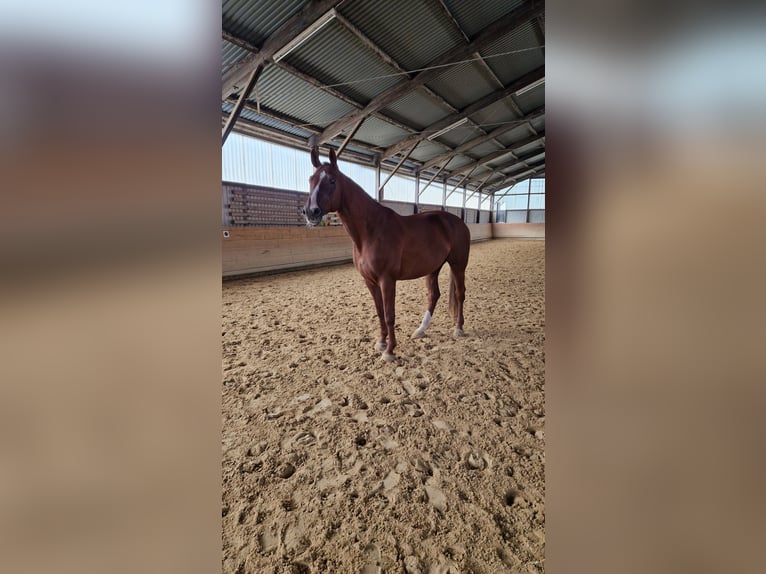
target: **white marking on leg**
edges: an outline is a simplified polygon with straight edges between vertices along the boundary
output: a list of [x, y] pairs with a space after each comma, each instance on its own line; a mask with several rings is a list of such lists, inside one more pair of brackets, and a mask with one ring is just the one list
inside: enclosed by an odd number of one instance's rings
[[431, 321], [431, 314], [429, 310], [427, 310], [424, 315], [423, 319], [420, 325], [413, 335], [416, 338], [420, 338], [424, 336], [426, 330], [429, 326]]
[[419, 330], [425, 331], [429, 326], [431, 322], [431, 314], [429, 310], [426, 310], [423, 319], [419, 328]]

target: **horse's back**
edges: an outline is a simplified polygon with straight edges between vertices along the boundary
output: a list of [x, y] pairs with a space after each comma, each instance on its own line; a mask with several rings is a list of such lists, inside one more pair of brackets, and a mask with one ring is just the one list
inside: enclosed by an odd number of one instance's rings
[[409, 221], [413, 224], [420, 226], [435, 227], [441, 227], [448, 236], [456, 238], [464, 237], [466, 232], [470, 238], [469, 230], [461, 218], [449, 212], [443, 211], [428, 211], [405, 217], [404, 219]]

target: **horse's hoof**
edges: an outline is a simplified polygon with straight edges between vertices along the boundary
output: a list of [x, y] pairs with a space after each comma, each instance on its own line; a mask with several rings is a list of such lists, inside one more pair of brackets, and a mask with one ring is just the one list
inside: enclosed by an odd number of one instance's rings
[[425, 337], [425, 331], [423, 330], [418, 329], [413, 333], [412, 337], [413, 339], [417, 339]]
[[388, 345], [384, 342], [378, 342], [377, 344], [376, 342], [375, 349], [378, 351], [382, 351], [386, 350], [387, 346]]
[[393, 353], [384, 352], [382, 355], [382, 359], [387, 362], [391, 362], [396, 360], [396, 355], [392, 354]]
[[456, 338], [465, 336], [465, 335], [464, 331], [460, 328], [455, 328], [454, 332], [453, 333], [453, 337], [455, 337]]

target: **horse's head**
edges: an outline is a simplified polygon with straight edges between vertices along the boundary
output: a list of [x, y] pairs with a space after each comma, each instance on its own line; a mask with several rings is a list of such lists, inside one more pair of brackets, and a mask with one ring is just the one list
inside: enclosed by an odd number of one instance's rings
[[335, 151], [331, 149], [329, 155], [330, 163], [321, 164], [317, 147], [313, 147], [311, 153], [312, 164], [316, 169], [310, 180], [310, 194], [304, 209], [304, 214], [309, 226], [317, 226], [324, 215], [331, 212], [338, 211], [340, 204], [339, 178], [340, 174], [338, 169]]

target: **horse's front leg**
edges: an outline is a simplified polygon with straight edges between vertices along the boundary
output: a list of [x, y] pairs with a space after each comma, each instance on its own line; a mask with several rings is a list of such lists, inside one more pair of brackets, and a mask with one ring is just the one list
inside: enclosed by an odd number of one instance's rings
[[384, 311], [385, 315], [385, 321], [388, 333], [387, 342], [387, 347], [383, 353], [382, 358], [387, 361], [392, 361], [396, 358], [394, 354], [394, 350], [396, 345], [395, 328], [395, 301], [396, 283], [394, 279], [385, 278], [380, 280], [380, 289], [382, 293]]
[[371, 294], [375, 304], [377, 314], [379, 319], [380, 329], [380, 336], [379, 340], [376, 344], [376, 350], [381, 351], [385, 350], [387, 348], [386, 343], [388, 333], [385, 318], [383, 299], [380, 287], [376, 282], [365, 279], [365, 282]]

